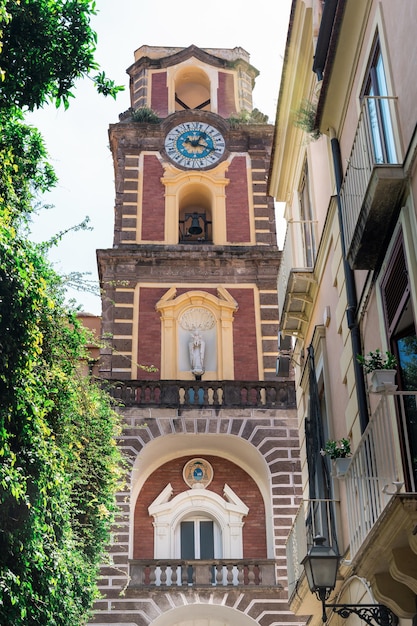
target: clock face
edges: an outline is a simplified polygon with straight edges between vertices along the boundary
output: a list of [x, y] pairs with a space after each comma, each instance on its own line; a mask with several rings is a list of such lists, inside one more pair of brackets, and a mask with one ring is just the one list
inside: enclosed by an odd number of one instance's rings
[[178, 165], [186, 168], [195, 169], [206, 168], [215, 165], [222, 156], [225, 150], [225, 140], [221, 133], [215, 128], [207, 123], [196, 121], [182, 123], [170, 130], [165, 139], [165, 150], [170, 159]]

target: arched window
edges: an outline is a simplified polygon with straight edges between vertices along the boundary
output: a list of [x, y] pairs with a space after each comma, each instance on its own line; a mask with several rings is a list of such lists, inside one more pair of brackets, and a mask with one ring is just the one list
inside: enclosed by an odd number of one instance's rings
[[182, 191], [179, 198], [179, 243], [192, 243], [190, 244], [212, 242], [212, 225], [211, 196], [207, 187], [199, 185], [188, 185]]
[[174, 489], [169, 483], [147, 509], [154, 519], [154, 546], [155, 559], [179, 558], [190, 559], [235, 558], [241, 559], [243, 555], [243, 518], [248, 514], [249, 510], [245, 504], [227, 484], [224, 485], [224, 498], [208, 489], [201, 488], [188, 490], [179, 494], [170, 500]]
[[[209, 171], [179, 171], [167, 164], [162, 182], [165, 187], [165, 240], [167, 244], [198, 242], [198, 237], [204, 237], [204, 242], [212, 242], [216, 245], [227, 245], [226, 218], [226, 203], [225, 187], [229, 183], [224, 174], [228, 162], [223, 162], [214, 169]], [[201, 228], [202, 232], [196, 232], [191, 238], [189, 230], [193, 223], [194, 216], [194, 226]]]
[[176, 551], [178, 556], [182, 559], [213, 559], [222, 557], [221, 530], [217, 522], [208, 516], [199, 515], [193, 514], [184, 518], [177, 526], [175, 537]]
[[175, 110], [178, 111], [191, 109], [209, 111], [211, 110], [210, 87], [210, 82], [208, 76], [201, 68], [187, 66], [175, 77]]

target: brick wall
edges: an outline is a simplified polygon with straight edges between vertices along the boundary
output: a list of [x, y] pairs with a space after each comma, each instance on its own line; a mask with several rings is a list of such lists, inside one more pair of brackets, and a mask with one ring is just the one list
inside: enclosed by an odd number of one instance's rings
[[158, 372], [147, 372], [138, 368], [138, 379], [143, 380], [158, 380], [160, 376], [161, 358], [160, 348], [161, 346], [161, 324], [159, 315], [155, 312], [155, 305], [158, 301], [166, 292], [166, 288], [140, 288], [139, 315], [139, 323], [138, 352], [138, 363], [142, 365], [154, 365], [158, 368]]
[[219, 84], [218, 91], [218, 112], [220, 116], [227, 118], [232, 114], [236, 112], [234, 88], [234, 76], [230, 74], [222, 72], [219, 72], [218, 77]]
[[229, 289], [230, 293], [237, 302], [239, 307], [238, 311], [235, 314], [233, 326], [234, 362], [234, 376], [235, 380], [258, 380], [259, 376], [258, 367], [258, 359], [256, 333], [256, 325], [254, 295], [252, 289]]
[[[257, 340], [254, 295], [252, 289], [228, 289], [228, 290], [232, 296], [237, 301], [239, 308], [234, 317], [233, 328], [234, 362], [235, 380], [259, 380], [258, 363]], [[139, 329], [137, 362], [142, 365], [154, 365], [160, 370], [161, 362], [160, 348], [161, 344], [161, 327], [160, 316], [155, 310], [155, 306], [158, 301], [166, 292], [166, 288], [151, 288], [141, 287], [139, 307]], [[151, 373], [138, 369], [138, 380], [155, 380], [159, 378], [160, 372]], [[189, 288], [178, 288], [177, 295], [190, 291]], [[207, 293], [216, 294], [215, 289], [202, 289]], [[194, 289], [201, 289], [197, 284]]]
[[150, 240], [153, 241], [164, 241], [165, 204], [164, 187], [161, 181], [163, 170], [162, 166], [156, 156], [148, 155], [144, 155], [144, 161], [142, 207], [142, 241]]
[[167, 79], [166, 72], [161, 72], [152, 74], [151, 104], [151, 108], [157, 113], [159, 117], [166, 117], [168, 114], [168, 96]]
[[226, 189], [226, 217], [227, 241], [234, 243], [250, 242], [250, 227], [246, 162], [246, 157], [235, 157], [232, 161], [228, 170], [228, 177], [230, 181]]
[[[214, 478], [208, 489], [223, 497], [223, 487], [227, 483], [249, 508], [249, 514], [244, 518], [243, 537], [243, 557], [248, 558], [266, 558], [266, 546], [265, 513], [263, 501], [257, 485], [246, 472], [234, 464], [222, 458], [204, 455], [204, 458], [213, 466]], [[169, 482], [173, 489], [173, 497], [189, 489], [182, 478], [183, 466], [193, 456], [176, 459], [159, 467], [149, 478], [145, 483], [140, 493], [136, 504], [134, 520], [134, 558], [154, 558], [154, 530], [152, 525], [153, 517], [148, 515], [148, 507]]]
[[[158, 459], [158, 439], [162, 444], [161, 452], [168, 450], [162, 439], [170, 437], [170, 450], [181, 449], [184, 436], [189, 438], [190, 454], [172, 462], [174, 476], [167, 476], [166, 469], [172, 464], [168, 462], [162, 467], [163, 479], [153, 487], [156, 496], [171, 478], [175, 490], [180, 483], [183, 465], [191, 456], [200, 456], [212, 462], [217, 479], [228, 483], [252, 510], [257, 504], [249, 499], [257, 490], [245, 487], [253, 484], [249, 474], [241, 473], [246, 481], [242, 490], [235, 467], [240, 464], [238, 460], [226, 462], [205, 451], [207, 435], [228, 438], [232, 456], [247, 455], [237, 442], [242, 439], [264, 460], [268, 475], [261, 480], [270, 499], [269, 518], [264, 521], [271, 524], [273, 548], [272, 556], [276, 559], [277, 587], [263, 589], [254, 585], [243, 588], [218, 586], [202, 593], [201, 589], [185, 588], [158, 588], [151, 592], [146, 588], [126, 588], [129, 583], [129, 540], [131, 483], [129, 477], [124, 491], [117, 495], [119, 510], [114, 528], [113, 541], [109, 551], [110, 561], [101, 568], [99, 587], [102, 596], [95, 604], [96, 615], [91, 623], [120, 624], [126, 620], [138, 626], [150, 626], [156, 615], [162, 615], [176, 607], [198, 606], [200, 614], [207, 615], [212, 605], [230, 606], [244, 617], [250, 612], [251, 619], [259, 626], [294, 626], [304, 624], [306, 620], [289, 612], [287, 601], [286, 558], [285, 543], [298, 508], [301, 491], [298, 440], [298, 426], [296, 410], [249, 410], [243, 409], [212, 411], [183, 411], [180, 417], [176, 409], [120, 408], [123, 419], [123, 432], [119, 440], [121, 448], [133, 470], [131, 480], [135, 482], [138, 469], [133, 467], [137, 455], [146, 453], [147, 444], [152, 445], [152, 458]], [[145, 495], [146, 481], [140, 493], [138, 504]], [[151, 485], [159, 470], [155, 471], [149, 479]], [[255, 550], [245, 540], [245, 550]], [[153, 538], [153, 527], [147, 535], [148, 539]], [[172, 623], [180, 622], [172, 615]], [[246, 519], [244, 534], [249, 524]], [[152, 501], [150, 492], [147, 498]]]

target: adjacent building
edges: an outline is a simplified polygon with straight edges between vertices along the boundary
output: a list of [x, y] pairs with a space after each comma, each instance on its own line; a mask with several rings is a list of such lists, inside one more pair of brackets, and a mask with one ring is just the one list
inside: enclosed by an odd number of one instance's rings
[[258, 111], [252, 111], [252, 91], [257, 73], [244, 49], [173, 48], [141, 46], [129, 68], [131, 106], [109, 130], [115, 177], [114, 247], [97, 252], [102, 295], [102, 341], [107, 343], [101, 354], [100, 373], [119, 402], [124, 429], [119, 441], [128, 463], [125, 489], [118, 497], [119, 507], [108, 562], [102, 567], [100, 583], [101, 599], [96, 603], [92, 625], [234, 625], [245, 626], [302, 623], [288, 608], [285, 542], [298, 507], [301, 483], [294, 384], [282, 362], [277, 377], [278, 333], [277, 279], [280, 257], [276, 244], [274, 201], [266, 191], [274, 129]]
[[[281, 83], [268, 191], [285, 205], [286, 235], [279, 272], [278, 290], [280, 334], [292, 339], [291, 359], [295, 368], [298, 427], [301, 449], [303, 501], [287, 542], [290, 609], [297, 615], [312, 615], [312, 624], [322, 620], [322, 607], [308, 587], [302, 562], [318, 534], [341, 556], [338, 579], [328, 602], [352, 604], [384, 604], [405, 623], [415, 621], [417, 584], [417, 432], [416, 428], [417, 304], [417, 177], [416, 173], [417, 85], [415, 79], [417, 6], [416, 2], [384, 0], [293, 0]], [[393, 353], [398, 363], [394, 383], [371, 381], [356, 357], [370, 352]], [[325, 452], [327, 440], [338, 442], [348, 438], [352, 453], [343, 471]], [[334, 610], [327, 609], [329, 619]]]

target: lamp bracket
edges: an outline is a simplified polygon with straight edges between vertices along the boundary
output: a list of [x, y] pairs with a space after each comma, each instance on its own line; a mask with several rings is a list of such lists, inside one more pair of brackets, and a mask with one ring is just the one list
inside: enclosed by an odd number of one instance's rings
[[380, 604], [323, 604], [323, 608], [329, 608], [333, 610], [333, 612], [339, 615], [344, 619], [346, 619], [352, 614], [356, 615], [370, 626], [397, 626], [398, 622], [398, 618], [387, 606]]

